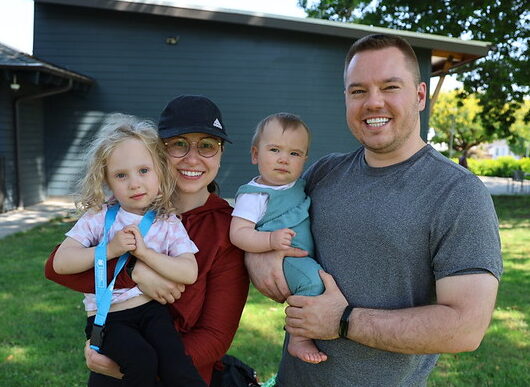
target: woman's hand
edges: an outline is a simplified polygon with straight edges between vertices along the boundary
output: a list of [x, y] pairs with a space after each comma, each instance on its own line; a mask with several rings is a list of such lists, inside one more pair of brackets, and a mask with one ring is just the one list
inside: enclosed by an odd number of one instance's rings
[[303, 257], [307, 256], [307, 252], [296, 248], [290, 248], [286, 250], [272, 251], [264, 253], [245, 253], [245, 261], [248, 272], [252, 282], [257, 289], [264, 295], [279, 303], [283, 303], [291, 294], [285, 279], [283, 271], [283, 259], [285, 256], [296, 257]]
[[90, 340], [87, 340], [84, 351], [85, 358], [87, 367], [92, 371], [101, 374], [122, 380], [123, 374], [120, 372], [119, 365], [109, 358], [105, 356], [90, 348]]
[[141, 291], [153, 299], [162, 304], [171, 303], [180, 298], [185, 289], [184, 285], [170, 281], [153, 270], [140, 260], [136, 262], [132, 275], [133, 282], [136, 282]]

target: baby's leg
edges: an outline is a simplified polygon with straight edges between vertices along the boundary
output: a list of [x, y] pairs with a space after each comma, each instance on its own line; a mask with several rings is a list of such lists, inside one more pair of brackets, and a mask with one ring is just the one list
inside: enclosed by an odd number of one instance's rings
[[[301, 258], [285, 257], [283, 264], [284, 274], [290, 290], [293, 294], [307, 296], [316, 296], [321, 294], [325, 289], [319, 274], [319, 270], [323, 270], [321, 266], [313, 259], [309, 257]], [[291, 335], [289, 338], [288, 351], [291, 355], [309, 363], [319, 363], [327, 360], [327, 355], [319, 350], [311, 339], [304, 337]]]
[[327, 355], [319, 350], [314, 343], [313, 340], [302, 336], [296, 336], [290, 335], [289, 340], [288, 347], [288, 351], [291, 355], [309, 363], [317, 364], [323, 361], [327, 361]]

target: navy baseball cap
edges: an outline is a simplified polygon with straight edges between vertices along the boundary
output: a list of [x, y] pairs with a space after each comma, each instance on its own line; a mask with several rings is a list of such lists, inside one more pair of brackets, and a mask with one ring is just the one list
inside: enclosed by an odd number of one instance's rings
[[230, 143], [231, 141], [226, 133], [219, 108], [209, 99], [201, 95], [180, 95], [169, 102], [162, 112], [159, 121], [158, 128], [159, 136], [163, 139], [190, 133], [205, 133], [222, 139]]

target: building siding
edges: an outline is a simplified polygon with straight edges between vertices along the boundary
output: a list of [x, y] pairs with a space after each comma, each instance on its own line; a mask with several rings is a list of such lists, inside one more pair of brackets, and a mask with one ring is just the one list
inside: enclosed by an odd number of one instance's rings
[[[352, 41], [348, 39], [214, 22], [35, 3], [35, 56], [94, 78], [97, 82], [86, 95], [67, 94], [44, 99], [46, 167], [49, 195], [64, 195], [71, 192], [73, 183], [80, 172], [84, 147], [96, 131], [105, 115], [117, 111], [157, 120], [161, 110], [172, 97], [181, 94], [204, 94], [217, 103], [222, 111], [225, 124], [234, 143], [226, 146], [218, 179], [223, 197], [232, 197], [238, 186], [257, 174], [257, 169], [250, 164], [249, 149], [251, 136], [257, 122], [273, 112], [286, 111], [299, 114], [314, 132], [309, 163], [330, 152], [347, 152], [359, 146], [346, 126], [342, 77], [344, 56]], [[421, 69], [425, 75], [429, 72], [430, 52], [426, 50], [417, 54], [427, 63]], [[166, 45], [167, 37], [179, 37], [178, 45]]]
[[15, 160], [14, 145], [13, 113], [8, 83], [2, 78], [0, 78], [0, 212], [8, 211], [16, 208], [16, 199], [15, 195], [16, 189]]
[[29, 206], [40, 202], [46, 199], [45, 178], [44, 146], [43, 141], [44, 137], [42, 115], [42, 105], [40, 100], [23, 102], [19, 106], [20, 111], [19, 115], [20, 119], [19, 123], [20, 137], [20, 180], [22, 202], [23, 206]]

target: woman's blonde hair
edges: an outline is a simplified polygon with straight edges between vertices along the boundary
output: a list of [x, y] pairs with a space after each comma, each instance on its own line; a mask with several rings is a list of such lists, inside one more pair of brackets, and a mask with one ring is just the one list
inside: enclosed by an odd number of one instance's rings
[[93, 210], [100, 211], [103, 204], [113, 204], [117, 202], [114, 197], [106, 197], [105, 190], [109, 188], [106, 179], [106, 169], [108, 160], [115, 148], [124, 141], [130, 139], [137, 139], [143, 143], [153, 159], [154, 168], [160, 182], [159, 193], [149, 209], [156, 211], [158, 216], [165, 216], [176, 212], [174, 201], [176, 182], [173, 170], [169, 163], [163, 142], [159, 137], [156, 126], [153, 122], [146, 120], [141, 120], [135, 116], [118, 113], [114, 113], [108, 116], [100, 130], [93, 140], [88, 149], [85, 161], [86, 168], [84, 176], [78, 181], [78, 197], [76, 201], [77, 207], [83, 211]]

